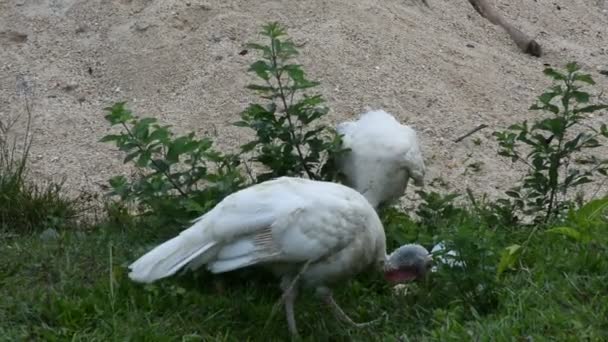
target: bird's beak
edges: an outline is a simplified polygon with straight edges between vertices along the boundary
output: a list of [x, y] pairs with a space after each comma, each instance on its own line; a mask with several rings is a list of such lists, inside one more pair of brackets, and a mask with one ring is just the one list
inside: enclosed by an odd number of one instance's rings
[[428, 254], [425, 261], [426, 270], [427, 272], [432, 268], [433, 260], [432, 254]]

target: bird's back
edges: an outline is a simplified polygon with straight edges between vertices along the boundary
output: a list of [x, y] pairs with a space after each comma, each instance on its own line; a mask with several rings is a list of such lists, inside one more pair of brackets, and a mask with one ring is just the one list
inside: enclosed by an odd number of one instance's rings
[[284, 177], [255, 185], [228, 196], [212, 210], [197, 220], [192, 227], [184, 231], [177, 237], [159, 246], [130, 266], [134, 270], [132, 278], [148, 282], [172, 274], [179, 268], [187, 267], [193, 269], [205, 265], [215, 274], [253, 265], [283, 265], [275, 270], [279, 272], [290, 272], [304, 263], [311, 262], [308, 272], [303, 275], [304, 280], [312, 283], [346, 276], [357, 271], [362, 263], [369, 264], [375, 260], [382, 261], [385, 255], [385, 237], [381, 223], [375, 211], [363, 196], [354, 190], [340, 184]]
[[363, 193], [374, 202], [381, 202], [394, 199], [401, 196], [407, 185], [408, 178], [412, 176], [417, 184], [421, 184], [425, 171], [425, 167], [418, 143], [416, 133], [411, 127], [401, 124], [391, 115], [381, 110], [364, 113], [358, 121], [344, 123], [338, 126], [338, 132], [342, 134], [344, 146], [352, 150], [339, 160], [340, 170], [346, 175], [348, 185]]

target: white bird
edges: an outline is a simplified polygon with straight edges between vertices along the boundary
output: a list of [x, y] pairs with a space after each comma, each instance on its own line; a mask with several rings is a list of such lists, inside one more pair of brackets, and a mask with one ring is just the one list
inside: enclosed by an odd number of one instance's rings
[[294, 303], [299, 285], [315, 288], [317, 293], [332, 309], [336, 317], [356, 326], [367, 325], [354, 323], [333, 300], [332, 293], [328, 286], [373, 266], [384, 272], [385, 279], [393, 283], [400, 283], [414, 280], [425, 275], [431, 264], [430, 254], [424, 247], [417, 245], [404, 245], [387, 256], [385, 234], [381, 221], [374, 209], [360, 193], [341, 184], [288, 177], [282, 177], [252, 186], [229, 195], [213, 209], [196, 220], [193, 226], [183, 231], [177, 236], [156, 247], [130, 265], [129, 277], [136, 282], [149, 283], [174, 274], [181, 269], [195, 269], [204, 265], [213, 273], [226, 272], [253, 265], [262, 265], [271, 269], [280, 279], [289, 330], [293, 335], [297, 335], [294, 313]]
[[336, 159], [337, 168], [344, 176], [344, 184], [355, 189], [364, 195], [376, 209], [381, 204], [398, 199], [405, 193], [409, 179], [413, 178], [415, 186], [423, 186], [426, 169], [419, 145], [416, 133], [411, 127], [401, 124], [390, 114], [382, 110], [376, 110], [363, 113], [358, 121], [341, 123], [335, 128], [342, 137], [342, 147], [350, 149]]

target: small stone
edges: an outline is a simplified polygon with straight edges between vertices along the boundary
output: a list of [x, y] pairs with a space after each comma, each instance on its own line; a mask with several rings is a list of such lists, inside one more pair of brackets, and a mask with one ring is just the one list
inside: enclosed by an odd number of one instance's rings
[[135, 30], [139, 32], [143, 32], [147, 30], [151, 25], [148, 23], [137, 22], [134, 26], [133, 26]]
[[74, 82], [68, 82], [63, 88], [63, 90], [69, 92], [77, 88], [78, 86], [78, 84]]
[[472, 45], [474, 44], [468, 43], [467, 42], [466, 47], [473, 48], [476, 46]]
[[58, 239], [60, 235], [59, 234], [56, 230], [52, 228], [49, 228], [45, 230], [40, 234], [40, 239], [44, 241], [49, 241]]
[[10, 41], [16, 43], [25, 43], [28, 39], [28, 35], [26, 34], [21, 33], [13, 31], [7, 31], [5, 32], [0, 32], [0, 39], [4, 37], [5, 38]]
[[75, 32], [78, 33], [82, 33], [86, 32], [87, 28], [88, 27], [84, 24], [81, 25], [80, 25], [76, 28]]

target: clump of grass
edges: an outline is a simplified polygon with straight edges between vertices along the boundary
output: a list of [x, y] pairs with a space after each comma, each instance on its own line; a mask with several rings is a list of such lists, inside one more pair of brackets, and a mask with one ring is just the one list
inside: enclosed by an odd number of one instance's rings
[[31, 126], [32, 118], [30, 107], [26, 100], [25, 133], [19, 138], [13, 132], [15, 125], [22, 119], [22, 115], [16, 115], [10, 118], [0, 119], [0, 231], [16, 233], [27, 233], [52, 228], [56, 229], [64, 226], [77, 215], [76, 203], [63, 195], [63, 188], [61, 183], [51, 183], [44, 185], [37, 184], [27, 179], [28, 161], [32, 140]]
[[[579, 240], [550, 232], [533, 236], [524, 259], [525, 271], [506, 270], [500, 278], [495, 277], [499, 253], [503, 246], [519, 242], [527, 237], [527, 231], [500, 222], [484, 211], [492, 209], [479, 202], [477, 208], [453, 207], [446, 198], [428, 197], [420, 211], [435, 217], [431, 224], [428, 217], [416, 221], [404, 214], [386, 213], [387, 229], [405, 231], [404, 239], [415, 239], [430, 247], [437, 240], [447, 241], [448, 248], [456, 250], [467, 266], [453, 268], [442, 265], [424, 281], [408, 285], [402, 293], [397, 293], [371, 274], [362, 274], [348, 283], [336, 287], [336, 295], [345, 310], [357, 320], [366, 321], [388, 312], [389, 320], [368, 329], [352, 329], [335, 320], [310, 291], [304, 291], [298, 300], [296, 313], [305, 340], [418, 341], [535, 339], [574, 340], [579, 336], [591, 340], [603, 340], [607, 337], [608, 291], [605, 286], [608, 272], [608, 250], [601, 232], [606, 225], [607, 199], [572, 213], [571, 220], [562, 224], [580, 231], [590, 232], [591, 239]], [[263, 270], [245, 270], [214, 277], [202, 271], [175, 277], [144, 286], [130, 282], [125, 266], [148, 248], [144, 244], [155, 239], [157, 231], [107, 226], [103, 229], [84, 233], [65, 230], [57, 240], [46, 242], [29, 235], [0, 245], [0, 285], [6, 295], [0, 297], [0, 335], [10, 340], [92, 340], [263, 341], [289, 340], [284, 319], [275, 319], [262, 329], [280, 293], [275, 282], [268, 281]], [[223, 289], [214, 286], [217, 279], [225, 281]], [[437, 225], [431, 234], [428, 224]]]

